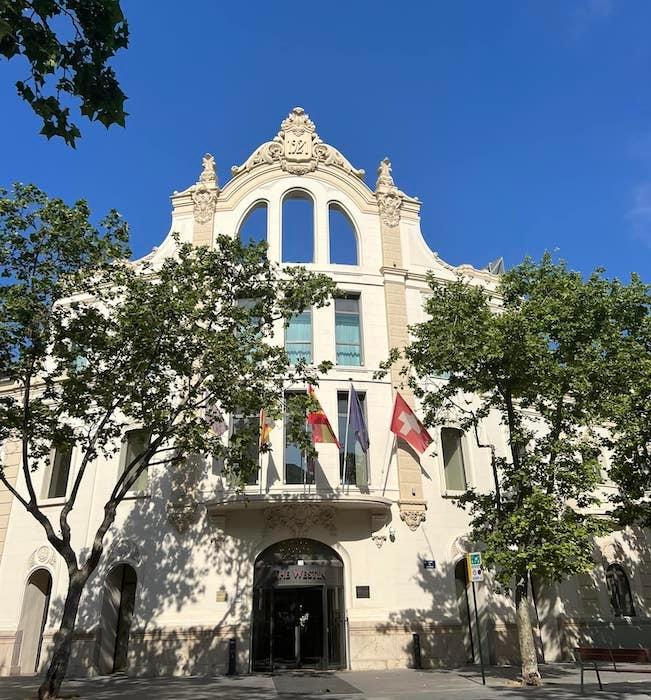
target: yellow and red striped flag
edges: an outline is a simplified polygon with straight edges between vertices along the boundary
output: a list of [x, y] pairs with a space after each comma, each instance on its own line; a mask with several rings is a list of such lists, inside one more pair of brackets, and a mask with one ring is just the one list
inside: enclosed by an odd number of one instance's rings
[[311, 428], [312, 440], [312, 444], [323, 443], [327, 443], [336, 444], [339, 449], [340, 444], [332, 429], [331, 425], [316, 396], [313, 387], [309, 386], [307, 391], [312, 400], [314, 401], [317, 407], [315, 410], [308, 412], [307, 421]]
[[264, 445], [269, 444], [270, 438], [270, 433], [275, 424], [274, 420], [268, 415], [263, 408], [260, 412], [260, 437], [259, 442], [260, 446]]

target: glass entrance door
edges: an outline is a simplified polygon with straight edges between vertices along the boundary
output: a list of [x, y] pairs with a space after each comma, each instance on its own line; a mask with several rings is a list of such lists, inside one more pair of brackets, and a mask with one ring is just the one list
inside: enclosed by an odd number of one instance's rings
[[272, 668], [283, 668], [322, 667], [324, 659], [323, 638], [324, 624], [322, 587], [280, 588], [273, 591], [272, 648], [273, 659]]

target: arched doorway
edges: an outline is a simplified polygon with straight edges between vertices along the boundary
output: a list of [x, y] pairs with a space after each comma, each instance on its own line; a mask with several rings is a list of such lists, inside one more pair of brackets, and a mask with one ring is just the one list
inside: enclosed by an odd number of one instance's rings
[[39, 664], [44, 630], [47, 618], [52, 584], [52, 577], [46, 569], [38, 569], [31, 574], [26, 585], [16, 639], [17, 657], [17, 664], [20, 674], [31, 674], [37, 672]]
[[253, 597], [253, 620], [252, 667], [254, 671], [299, 668], [341, 668], [344, 664], [344, 614], [343, 563], [338, 554], [328, 546], [312, 539], [292, 539], [279, 542], [267, 548], [257, 557], [255, 565]]
[[129, 564], [120, 564], [111, 570], [107, 577], [105, 586], [101, 618], [100, 657], [100, 673], [108, 674], [127, 669], [127, 658], [129, 634], [134, 609], [137, 578], [135, 570]]

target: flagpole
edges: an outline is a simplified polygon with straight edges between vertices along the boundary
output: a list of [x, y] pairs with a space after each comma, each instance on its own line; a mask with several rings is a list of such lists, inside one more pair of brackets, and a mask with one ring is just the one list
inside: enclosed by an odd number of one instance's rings
[[347, 450], [349, 429], [350, 413], [350, 405], [351, 395], [352, 379], [349, 378], [349, 385], [348, 398], [347, 413], [346, 424], [345, 437], [343, 457], [343, 470], [342, 481], [344, 485], [347, 485], [347, 481], [346, 477], [347, 473]]
[[[385, 495], [388, 478], [393, 450], [396, 440], [396, 435], [391, 431], [389, 431], [388, 441], [387, 447], [385, 450], [385, 458], [383, 464], [382, 476], [384, 476], [384, 482], [383, 486], [382, 495], [383, 497]], [[388, 460], [386, 457], [388, 450]], [[385, 471], [384, 464], [386, 464], [386, 469]]]

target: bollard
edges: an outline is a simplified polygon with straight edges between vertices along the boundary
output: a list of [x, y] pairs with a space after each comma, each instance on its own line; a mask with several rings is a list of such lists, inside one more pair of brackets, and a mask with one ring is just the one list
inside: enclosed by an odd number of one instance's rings
[[419, 669], [423, 668], [422, 667], [421, 652], [420, 635], [421, 634], [415, 633], [414, 632], [413, 636], [414, 668]]
[[236, 675], [236, 638], [230, 638], [228, 644], [228, 670], [227, 675]]

